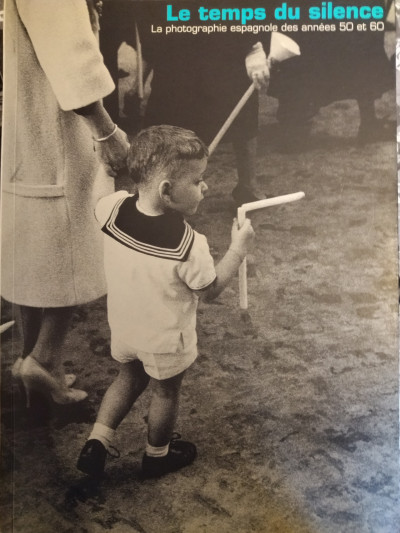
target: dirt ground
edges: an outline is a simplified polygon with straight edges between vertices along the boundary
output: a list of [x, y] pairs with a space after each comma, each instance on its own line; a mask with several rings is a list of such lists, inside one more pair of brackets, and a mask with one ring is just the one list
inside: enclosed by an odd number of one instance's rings
[[[89, 392], [89, 399], [80, 405], [49, 408], [36, 398], [30, 411], [26, 409], [19, 387], [11, 380], [10, 369], [21, 348], [17, 327], [2, 337], [2, 429], [1, 532], [6, 533], [201, 533], [400, 533], [400, 517], [398, 501], [397, 191], [395, 142], [381, 142], [359, 147], [355, 142], [359, 118], [355, 101], [341, 101], [322, 109], [314, 119], [310, 147], [299, 153], [280, 153], [274, 143], [276, 100], [262, 97], [258, 171], [264, 190], [270, 197], [304, 190], [305, 200], [268, 209], [251, 217], [256, 231], [256, 246], [249, 262], [249, 311], [246, 316], [239, 311], [237, 279], [213, 304], [201, 304], [198, 317], [199, 357], [184, 382], [177, 430], [198, 446], [198, 458], [193, 465], [157, 481], [140, 481], [139, 474], [146, 433], [147, 390], [119, 429], [116, 445], [122, 457], [108, 462], [106, 479], [98, 486], [88, 481], [75, 467], [78, 454], [88, 435], [102, 396], [118, 369], [110, 354], [105, 299], [77, 308], [66, 345], [65, 368], [78, 375], [77, 386]], [[209, 193], [192, 222], [197, 230], [207, 235], [216, 261], [227, 249], [234, 210], [230, 195], [236, 179], [232, 152], [228, 145], [221, 145], [210, 161], [207, 177]], [[378, 115], [395, 119], [394, 91], [385, 95], [377, 104]], [[12, 311], [4, 301], [2, 323], [12, 317]]]

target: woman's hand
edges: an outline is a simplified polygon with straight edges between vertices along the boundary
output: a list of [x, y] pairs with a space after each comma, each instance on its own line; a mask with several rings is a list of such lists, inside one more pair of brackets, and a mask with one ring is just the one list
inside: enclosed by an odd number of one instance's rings
[[83, 108], [74, 110], [85, 122], [89, 128], [92, 135], [95, 150], [101, 162], [104, 164], [107, 174], [113, 177], [117, 177], [120, 170], [126, 167], [129, 147], [128, 137], [125, 132], [120, 129], [113, 122], [110, 116], [100, 101], [97, 101]]
[[99, 158], [103, 164], [108, 175], [113, 177], [117, 177], [119, 171], [126, 167], [129, 147], [128, 137], [125, 132], [121, 130], [117, 127], [115, 132], [105, 140], [99, 141], [94, 138], [94, 148]]

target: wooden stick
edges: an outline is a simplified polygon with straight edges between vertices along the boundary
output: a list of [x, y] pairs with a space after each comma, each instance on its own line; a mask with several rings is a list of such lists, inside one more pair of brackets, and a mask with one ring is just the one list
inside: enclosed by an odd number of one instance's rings
[[136, 43], [137, 63], [137, 67], [138, 89], [138, 96], [140, 100], [143, 100], [144, 94], [143, 68], [143, 63], [142, 50], [139, 32], [138, 27], [135, 21], [135, 37]]
[[253, 82], [243, 95], [235, 107], [232, 111], [223, 125], [211, 143], [208, 148], [209, 151], [209, 155], [211, 155], [235, 119], [249, 99], [255, 89]]
[[[237, 213], [238, 225], [241, 227], [246, 217], [246, 213], [257, 210], [263, 209], [268, 207], [282, 204], [299, 200], [305, 197], [304, 191], [290, 194], [261, 200], [244, 204], [238, 208]], [[245, 257], [239, 268], [239, 302], [241, 310], [246, 310], [248, 307], [247, 274], [247, 261]]]
[[[272, 38], [273, 40], [275, 37], [275, 46], [273, 51], [272, 48], [272, 39], [271, 42], [271, 50], [267, 60], [269, 70], [273, 61], [280, 62], [300, 54], [300, 50], [297, 44], [290, 38], [285, 35], [278, 32], [274, 32]], [[254, 84], [251, 84], [237, 104], [209, 146], [209, 155], [211, 155], [241, 110], [255, 90]], [[283, 38], [284, 43], [281, 42]]]
[[0, 326], [0, 334], [4, 332], [14, 325], [15, 321], [10, 321], [5, 323], [1, 325]]

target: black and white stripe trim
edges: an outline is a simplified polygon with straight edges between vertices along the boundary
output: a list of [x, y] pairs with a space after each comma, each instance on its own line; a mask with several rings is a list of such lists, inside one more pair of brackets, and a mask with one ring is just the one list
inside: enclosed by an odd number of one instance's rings
[[129, 248], [138, 252], [165, 259], [180, 261], [185, 261], [189, 255], [194, 239], [194, 231], [186, 221], [182, 220], [183, 226], [183, 235], [178, 246], [172, 249], [153, 245], [148, 243], [139, 241], [119, 228], [116, 222], [120, 207], [127, 197], [119, 199], [113, 208], [108, 220], [102, 229], [108, 235]]

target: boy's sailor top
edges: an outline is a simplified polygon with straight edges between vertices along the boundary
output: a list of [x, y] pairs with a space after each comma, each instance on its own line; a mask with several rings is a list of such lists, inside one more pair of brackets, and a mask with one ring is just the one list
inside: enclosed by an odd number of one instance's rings
[[175, 211], [159, 216], [150, 216], [144, 215], [136, 208], [137, 196], [122, 196], [115, 204], [106, 224], [102, 228], [103, 232], [129, 248], [150, 255], [161, 258], [182, 261], [186, 261], [194, 241], [194, 230]]
[[108, 317], [112, 336], [130, 346], [133, 350], [157, 353], [175, 352], [181, 339], [186, 346], [192, 343], [196, 335], [196, 313], [198, 297], [194, 291], [205, 289], [216, 279], [214, 264], [205, 236], [195, 232], [180, 214], [172, 211], [158, 216], [148, 216], [137, 210], [137, 196], [130, 195], [125, 191], [120, 191], [103, 198], [98, 202], [95, 213], [105, 235], [104, 241], [105, 267], [108, 289]]

